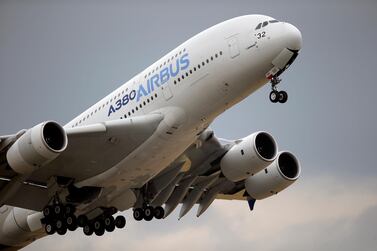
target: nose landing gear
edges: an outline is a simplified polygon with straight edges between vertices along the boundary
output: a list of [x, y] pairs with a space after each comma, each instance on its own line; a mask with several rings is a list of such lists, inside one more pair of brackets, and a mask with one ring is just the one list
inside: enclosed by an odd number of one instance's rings
[[287, 92], [283, 91], [279, 91], [277, 90], [277, 86], [281, 81], [282, 80], [278, 77], [272, 77], [270, 83], [271, 81], [271, 86], [272, 90], [269, 95], [269, 98], [272, 103], [277, 103], [277, 102], [281, 103], [285, 103], [288, 99], [288, 95]]

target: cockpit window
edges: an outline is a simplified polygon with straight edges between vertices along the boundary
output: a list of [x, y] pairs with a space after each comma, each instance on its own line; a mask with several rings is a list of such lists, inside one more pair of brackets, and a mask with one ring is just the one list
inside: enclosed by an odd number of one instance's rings
[[263, 23], [259, 23], [256, 27], [255, 30], [257, 30], [268, 25], [270, 23], [277, 23], [280, 21], [276, 20], [272, 20], [268, 21], [264, 21]]

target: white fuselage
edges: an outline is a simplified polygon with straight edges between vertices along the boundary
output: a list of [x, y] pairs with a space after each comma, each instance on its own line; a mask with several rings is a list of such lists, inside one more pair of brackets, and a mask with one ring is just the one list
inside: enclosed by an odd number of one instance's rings
[[262, 15], [249, 15], [232, 19], [211, 27], [188, 40], [173, 50], [139, 74], [68, 123], [65, 127], [67, 129], [115, 119], [127, 119], [152, 113], [159, 113], [164, 115], [164, 119], [154, 134], [144, 143], [119, 163], [106, 171], [90, 178], [77, 182], [78, 186], [92, 185], [106, 187], [115, 186], [122, 189], [141, 187], [149, 180], [160, 172], [178, 157], [196, 140], [198, 135], [220, 114], [249, 95], [269, 81], [266, 77], [267, 72], [273, 68], [272, 62], [284, 48], [295, 50], [300, 49], [301, 37], [297, 38], [299, 32], [295, 27], [287, 23], [280, 22], [271, 24], [259, 30], [254, 30], [258, 24], [273, 19]]

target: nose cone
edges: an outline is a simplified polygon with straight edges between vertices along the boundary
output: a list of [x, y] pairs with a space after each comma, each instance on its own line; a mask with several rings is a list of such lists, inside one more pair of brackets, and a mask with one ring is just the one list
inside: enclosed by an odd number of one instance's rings
[[302, 37], [301, 33], [294, 25], [287, 23], [285, 23], [285, 32], [287, 37], [287, 41], [288, 43], [287, 48], [293, 50], [300, 50], [302, 47]]

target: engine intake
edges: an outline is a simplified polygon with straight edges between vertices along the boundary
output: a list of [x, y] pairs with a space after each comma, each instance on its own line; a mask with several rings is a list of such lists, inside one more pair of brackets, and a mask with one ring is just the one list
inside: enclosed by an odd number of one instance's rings
[[53, 121], [48, 121], [39, 124], [28, 130], [13, 144], [7, 152], [7, 160], [11, 168], [16, 172], [20, 174], [29, 174], [33, 172], [59, 156], [59, 154], [65, 150], [68, 142], [65, 130], [57, 123]]
[[283, 190], [292, 184], [298, 179], [300, 175], [301, 169], [300, 165], [297, 159], [292, 153], [283, 151], [279, 153], [275, 161], [264, 170], [250, 177], [245, 180], [245, 187], [247, 192], [252, 198], [260, 200], [271, 196]]
[[236, 142], [236, 144], [225, 154], [220, 163], [222, 172], [226, 178], [234, 182], [242, 180], [258, 172], [266, 167], [276, 158], [277, 152], [277, 145], [273, 137], [266, 132], [256, 132]]

